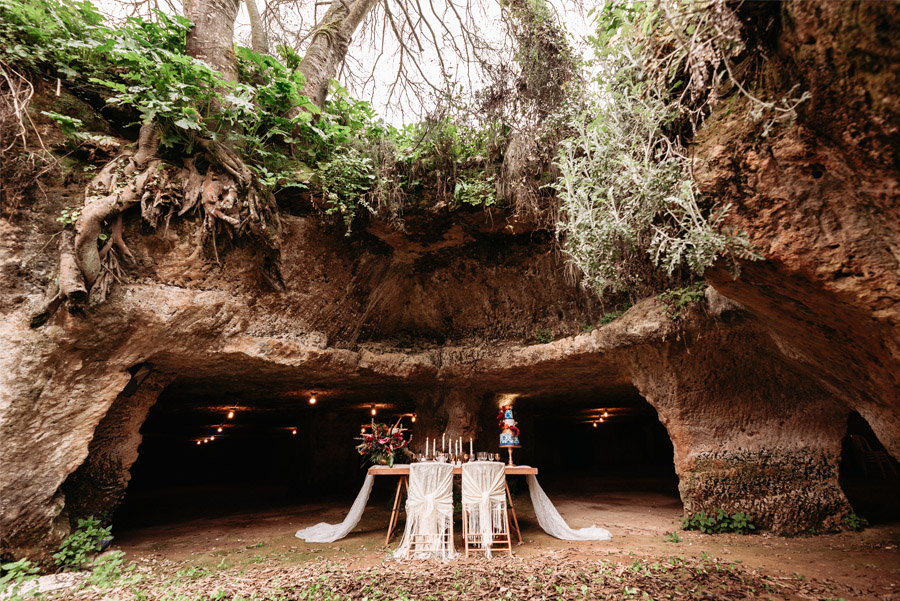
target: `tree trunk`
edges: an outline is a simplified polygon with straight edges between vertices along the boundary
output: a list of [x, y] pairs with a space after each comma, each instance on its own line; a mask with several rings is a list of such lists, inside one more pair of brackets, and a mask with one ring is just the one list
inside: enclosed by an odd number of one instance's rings
[[335, 0], [317, 25], [308, 49], [299, 67], [300, 72], [305, 76], [305, 92], [312, 102], [319, 106], [323, 106], [328, 90], [329, 80], [335, 78], [339, 66], [346, 56], [353, 34], [368, 14], [376, 5], [379, 0], [355, 0], [351, 2]]
[[261, 54], [269, 54], [269, 45], [266, 31], [264, 26], [255, 0], [244, 0], [247, 8], [251, 30], [251, 46], [254, 51]]
[[234, 25], [241, 0], [191, 0], [188, 17], [195, 25], [188, 34], [186, 42], [186, 50], [187, 54], [203, 61], [221, 73], [224, 78], [233, 81], [238, 80], [233, 49], [234, 41]]

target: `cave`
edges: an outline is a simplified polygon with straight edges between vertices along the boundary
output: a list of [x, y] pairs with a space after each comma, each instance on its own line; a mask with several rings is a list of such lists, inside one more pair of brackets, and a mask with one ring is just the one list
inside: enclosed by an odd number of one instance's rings
[[846, 435], [843, 440], [840, 468], [840, 482], [850, 504], [857, 515], [865, 517], [870, 523], [877, 524], [891, 523], [900, 520], [900, 506], [897, 502], [900, 497], [900, 465], [886, 450], [868, 423], [858, 412], [854, 411], [848, 416]]

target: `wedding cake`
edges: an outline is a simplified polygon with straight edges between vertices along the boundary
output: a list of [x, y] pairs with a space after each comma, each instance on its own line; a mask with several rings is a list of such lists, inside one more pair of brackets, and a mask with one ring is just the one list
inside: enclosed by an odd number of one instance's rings
[[512, 405], [504, 405], [501, 410], [498, 416], [498, 421], [501, 429], [500, 438], [500, 447], [520, 447], [519, 436], [519, 430], [516, 426], [516, 422], [513, 416]]

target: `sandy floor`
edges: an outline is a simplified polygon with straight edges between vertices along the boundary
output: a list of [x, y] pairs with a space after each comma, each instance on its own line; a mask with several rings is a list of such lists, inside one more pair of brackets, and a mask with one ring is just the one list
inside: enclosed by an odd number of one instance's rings
[[[565, 494], [557, 484], [546, 491], [573, 528], [596, 524], [611, 530], [614, 539], [607, 542], [566, 542], [548, 536], [538, 527], [527, 494], [519, 495], [515, 501], [524, 544], [514, 547], [515, 554], [525, 559], [535, 559], [552, 551], [568, 550], [567, 555], [579, 558], [604, 558], [625, 561], [673, 556], [700, 557], [706, 554], [775, 576], [801, 576], [813, 581], [840, 583], [846, 599], [900, 599], [900, 522], [873, 526], [860, 533], [853, 532], [786, 539], [767, 535], [707, 535], [679, 530], [682, 505], [674, 491], [634, 490], [624, 492], [589, 490]], [[338, 560], [349, 567], [365, 567], [379, 564], [387, 557], [384, 542], [391, 499], [390, 483], [378, 483], [360, 524], [347, 538], [332, 544], [308, 544], [294, 537], [294, 531], [321, 521], [340, 522], [352, 501], [352, 495], [344, 500], [231, 514], [226, 516], [190, 519], [116, 532], [115, 547], [125, 551], [131, 558], [163, 559], [207, 567], [233, 568], [242, 566], [302, 564], [316, 558]], [[682, 542], [666, 542], [665, 535], [677, 529]], [[397, 535], [390, 541], [396, 547]]]

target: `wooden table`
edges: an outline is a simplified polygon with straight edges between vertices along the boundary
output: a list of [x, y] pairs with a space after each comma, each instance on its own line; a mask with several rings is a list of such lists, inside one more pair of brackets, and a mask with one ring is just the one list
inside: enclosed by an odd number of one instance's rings
[[[400, 476], [397, 486], [385, 543], [387, 545], [398, 522], [401, 503], [401, 493], [404, 489], [408, 494], [408, 479], [410, 470], [409, 465], [399, 465], [394, 467], [380, 466], [373, 466], [369, 468], [368, 473], [374, 476]], [[505, 475], [537, 475], [537, 468], [524, 466], [513, 466], [505, 465]], [[506, 490], [512, 524], [516, 532], [520, 545], [522, 540], [517, 518], [508, 486], [506, 484]], [[455, 466], [453, 471], [454, 475], [462, 475], [462, 466]]]

